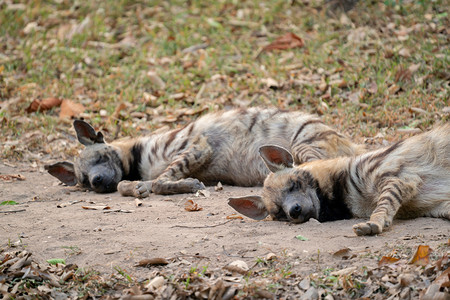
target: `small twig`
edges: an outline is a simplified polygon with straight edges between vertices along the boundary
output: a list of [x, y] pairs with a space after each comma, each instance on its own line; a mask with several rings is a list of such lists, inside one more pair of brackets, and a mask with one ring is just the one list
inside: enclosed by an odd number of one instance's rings
[[223, 252], [226, 256], [231, 257], [249, 258], [254, 258], [253, 256], [245, 257], [247, 256], [239, 255], [233, 255], [227, 252], [224, 245], [222, 245]]
[[229, 257], [241, 257], [238, 255], [232, 255], [227, 252], [224, 245], [222, 246], [223, 252], [224, 254]]
[[119, 121], [116, 125], [116, 129], [113, 137], [113, 140], [117, 139], [120, 133], [121, 127], [121, 125]]
[[167, 258], [167, 260], [175, 260], [180, 258], [181, 257], [189, 257], [203, 259], [210, 259], [210, 257], [198, 255], [183, 254], [179, 254], [179, 255]]
[[197, 226], [192, 226], [176, 225], [169, 227], [171, 228], [210, 228], [220, 226], [228, 223], [232, 221], [233, 220], [227, 220], [227, 221], [213, 225]]
[[20, 209], [18, 210], [3, 211], [0, 211], [0, 213], [14, 213], [26, 211], [26, 209]]
[[198, 92], [195, 97], [195, 101], [198, 101], [202, 96], [206, 87], [205, 83], [204, 85], [203, 83], [202, 86], [201, 86], [199, 91]]
[[200, 44], [194, 45], [193, 46], [186, 48], [181, 51], [183, 54], [190, 53], [194, 52], [201, 49], [205, 49], [210, 46], [209, 45], [208, 43], [204, 43]]

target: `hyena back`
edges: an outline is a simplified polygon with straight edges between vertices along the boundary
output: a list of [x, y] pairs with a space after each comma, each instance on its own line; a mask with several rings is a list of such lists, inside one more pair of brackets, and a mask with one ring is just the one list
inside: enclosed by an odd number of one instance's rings
[[99, 192], [110, 192], [118, 189], [121, 194], [138, 197], [146, 197], [151, 192], [162, 194], [187, 193], [204, 188], [203, 183], [212, 184], [219, 181], [226, 184], [242, 186], [252, 186], [261, 185], [269, 172], [260, 158], [257, 150], [264, 144], [278, 145], [289, 149], [294, 153], [293, 162], [299, 164], [318, 159], [359, 154], [366, 150], [363, 146], [352, 143], [349, 139], [335, 131], [314, 116], [300, 112], [290, 112], [273, 109], [249, 108], [208, 114], [182, 128], [132, 139], [122, 139], [105, 144], [102, 133], [97, 133], [88, 123], [75, 120], [74, 125], [79, 141], [87, 146], [76, 160], [72, 169], [67, 166], [71, 163], [60, 163], [47, 167], [50, 173], [69, 185], [78, 183]]
[[[240, 198], [230, 199], [230, 204], [238, 210], [245, 207], [243, 213], [260, 220], [269, 213], [275, 219], [289, 220], [295, 223], [302, 223], [313, 217], [321, 222], [357, 217], [362, 218], [369, 218], [369, 221], [354, 225], [353, 229], [357, 235], [371, 235], [380, 233], [391, 224], [394, 217], [399, 218], [432, 217], [450, 219], [450, 122], [429, 132], [418, 135], [394, 144], [389, 147], [365, 153], [355, 157], [345, 157], [309, 162], [294, 168], [289, 160], [273, 161], [263, 151], [262, 156], [273, 173], [269, 174], [264, 182], [263, 197]], [[280, 157], [289, 156], [287, 150], [273, 146], [269, 151], [277, 152]]]

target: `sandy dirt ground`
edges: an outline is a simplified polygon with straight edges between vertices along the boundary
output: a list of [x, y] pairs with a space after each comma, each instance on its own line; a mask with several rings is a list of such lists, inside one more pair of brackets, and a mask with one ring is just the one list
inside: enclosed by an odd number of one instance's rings
[[[392, 228], [379, 236], [367, 237], [356, 237], [350, 227], [359, 220], [346, 220], [324, 223], [314, 220], [298, 225], [268, 220], [256, 221], [247, 218], [239, 219], [227, 219], [236, 212], [227, 204], [228, 197], [260, 193], [261, 188], [245, 188], [226, 186], [220, 191], [215, 191], [214, 187], [208, 187], [209, 195], [188, 195], [164, 196], [154, 195], [142, 200], [142, 206], [136, 206], [135, 199], [122, 197], [118, 193], [100, 194], [60, 185], [58, 181], [40, 168], [33, 168], [25, 165], [13, 166], [0, 163], [0, 174], [22, 174], [26, 179], [22, 181], [0, 182], [0, 201], [16, 201], [17, 205], [0, 206], [0, 240], [2, 244], [20, 242], [40, 261], [56, 258], [65, 258], [68, 263], [75, 263], [79, 266], [92, 267], [104, 273], [112, 273], [117, 265], [137, 277], [145, 277], [148, 269], [134, 267], [142, 259], [158, 257], [168, 258], [183, 257], [192, 264], [222, 267], [237, 259], [245, 261], [249, 265], [254, 264], [257, 258], [264, 258], [269, 253], [290, 258], [293, 263], [292, 271], [298, 274], [306, 274], [328, 268], [344, 268], [350, 266], [375, 266], [381, 255], [388, 255], [392, 250], [425, 244], [436, 250], [447, 242], [450, 235], [449, 222], [441, 219], [423, 218], [412, 220], [397, 220]], [[347, 247], [355, 254], [353, 259], [342, 260], [332, 254]], [[203, 210], [190, 212], [185, 209], [185, 202], [191, 198]], [[298, 239], [299, 235], [306, 237], [305, 241]], [[88, 210], [82, 207], [98, 208]]]

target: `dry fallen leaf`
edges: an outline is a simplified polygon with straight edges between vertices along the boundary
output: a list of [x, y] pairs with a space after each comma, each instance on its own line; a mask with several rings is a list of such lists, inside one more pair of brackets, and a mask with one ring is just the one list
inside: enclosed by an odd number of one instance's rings
[[394, 81], [397, 82], [407, 82], [411, 80], [412, 76], [412, 72], [408, 69], [406, 69], [402, 67], [400, 67], [397, 71], [395, 75]]
[[378, 263], [378, 265], [379, 267], [385, 265], [393, 264], [399, 261], [399, 259], [394, 257], [387, 256], [383, 256]]
[[64, 99], [61, 104], [61, 110], [59, 116], [60, 119], [67, 118], [71, 118], [76, 116], [84, 112], [85, 109], [83, 105], [79, 103], [75, 103], [70, 100]]
[[177, 121], [178, 120], [178, 116], [170, 115], [166, 115], [168, 116], [161, 121], [167, 123], [172, 123]]
[[271, 43], [263, 48], [258, 54], [257, 57], [263, 52], [265, 51], [278, 50], [283, 50], [295, 48], [300, 48], [304, 46], [304, 42], [302, 38], [299, 37], [293, 33], [288, 33], [286, 34], [281, 36]]
[[165, 83], [158, 75], [157, 73], [153, 71], [149, 71], [147, 74], [148, 77], [151, 83], [157, 88], [161, 90], [165, 89], [166, 84]]
[[377, 83], [373, 81], [371, 82], [370, 82], [367, 88], [367, 90], [370, 94], [374, 94], [377, 93], [378, 89]]
[[221, 182], [218, 182], [216, 186], [214, 187], [215, 191], [219, 191], [223, 190], [223, 184], [222, 186]]
[[351, 249], [347, 248], [343, 248], [333, 253], [333, 257], [344, 259], [348, 259], [350, 257], [351, 253]]
[[115, 109], [114, 113], [113, 114], [113, 118], [118, 118], [121, 111], [127, 108], [126, 104], [123, 102], [121, 102]]
[[417, 71], [418, 71], [421, 65], [420, 63], [416, 64], [413, 64], [408, 67], [408, 70], [413, 74]]
[[243, 217], [239, 215], [235, 214], [234, 214], [227, 216], [226, 219], [238, 219], [243, 220]]
[[203, 196], [207, 198], [209, 198], [211, 193], [208, 190], [204, 189], [203, 190], [199, 190], [196, 192], [196, 196], [199, 197], [199, 196]]
[[165, 280], [163, 276], [157, 276], [151, 280], [145, 287], [148, 290], [153, 291], [163, 286]]
[[83, 209], [90, 210], [107, 210], [111, 208], [110, 206], [104, 205], [98, 205], [94, 206], [82, 206]]
[[133, 210], [116, 209], [111, 209], [108, 207], [109, 208], [104, 208], [106, 209], [102, 212], [105, 213], [113, 213], [117, 212], [126, 213], [132, 213], [135, 211]]
[[275, 49], [281, 50], [295, 48], [297, 47], [300, 48], [304, 46], [304, 42], [302, 38], [299, 37], [293, 33], [288, 33], [284, 35], [279, 37], [273, 42], [265, 47], [264, 46], [264, 51], [269, 51]]
[[41, 100], [37, 99], [33, 100], [33, 101], [26, 110], [27, 114], [28, 113], [39, 111], [43, 111], [48, 110], [54, 107], [61, 105], [62, 100], [58, 98], [52, 97], [48, 98], [46, 98]]
[[424, 266], [428, 264], [429, 264], [430, 260], [429, 261], [429, 256], [432, 251], [432, 250], [429, 246], [425, 245], [419, 245], [413, 257], [409, 262], [409, 264], [412, 264]]
[[439, 284], [437, 285], [442, 286], [449, 287], [450, 285], [450, 268], [449, 268], [444, 271], [434, 280], [433, 284]]
[[199, 114], [206, 110], [208, 110], [208, 108], [209, 107], [205, 106], [199, 109], [189, 109], [184, 112], [183, 115], [191, 116]]
[[392, 84], [388, 89], [389, 94], [392, 95], [398, 93], [401, 88], [401, 87], [395, 84]]
[[411, 56], [411, 54], [409, 50], [410, 49], [404, 48], [403, 48], [399, 50], [398, 54], [403, 57], [407, 58]]
[[57, 208], [62, 208], [67, 206], [76, 204], [82, 202], [84, 202], [84, 200], [74, 200], [72, 201], [71, 201], [63, 203], [57, 204]]
[[403, 287], [407, 287], [411, 285], [411, 284], [414, 280], [415, 276], [412, 274], [400, 274], [400, 276], [398, 278], [399, 281], [401, 286]]
[[437, 270], [441, 270], [444, 265], [449, 264], [449, 258], [447, 254], [444, 254], [444, 256], [436, 262], [436, 266]]
[[135, 266], [139, 266], [143, 267], [151, 265], [167, 265], [169, 262], [164, 258], [152, 258], [148, 259], [144, 259], [139, 261]]
[[186, 93], [180, 92], [182, 93], [177, 93], [169, 95], [168, 98], [171, 99], [176, 100], [180, 100], [184, 99], [186, 95], [184, 94]]
[[190, 199], [185, 202], [185, 210], [190, 211], [199, 211], [203, 209], [203, 208], [198, 205], [198, 204], [193, 201], [193, 200]]
[[265, 79], [261, 79], [261, 83], [266, 85], [269, 88], [274, 89], [278, 89], [280, 85], [279, 84], [277, 81], [271, 78], [263, 78]]
[[20, 174], [0, 174], [0, 180], [6, 181], [9, 182], [16, 180], [18, 180], [22, 181], [26, 179], [26, 177]]
[[242, 275], [244, 275], [248, 272], [249, 268], [246, 262], [245, 262], [241, 260], [236, 260], [227, 265], [223, 267], [223, 269], [230, 271], [234, 273], [238, 273]]
[[330, 275], [335, 276], [345, 276], [350, 274], [354, 272], [357, 268], [358, 267], [353, 266], [351, 267], [350, 267], [335, 271], [331, 272]]
[[411, 107], [410, 106], [409, 111], [412, 112], [425, 115], [429, 114], [430, 113], [425, 110], [417, 107]]

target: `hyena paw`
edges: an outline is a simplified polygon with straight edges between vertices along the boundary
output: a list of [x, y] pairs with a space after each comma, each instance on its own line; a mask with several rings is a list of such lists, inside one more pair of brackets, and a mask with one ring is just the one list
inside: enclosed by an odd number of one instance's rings
[[357, 224], [353, 226], [353, 229], [356, 234], [356, 235], [360, 236], [365, 235], [373, 235], [378, 234], [382, 232], [382, 226], [379, 224], [371, 221], [367, 221], [369, 222], [361, 223]]
[[144, 198], [149, 196], [151, 192], [152, 186], [150, 182], [140, 181], [141, 182], [137, 182], [135, 186], [135, 194], [134, 196], [138, 198]]
[[120, 181], [118, 184], [117, 189], [122, 196], [133, 196], [133, 187], [135, 183], [136, 182], [128, 181]]
[[119, 192], [122, 196], [130, 196], [139, 198], [143, 198], [148, 197], [151, 191], [151, 182], [135, 181], [120, 181], [117, 188]]
[[189, 178], [185, 179], [186, 184], [190, 186], [192, 190], [193, 193], [199, 191], [197, 190], [201, 190], [206, 189], [205, 185], [200, 181], [197, 179], [192, 178]]

